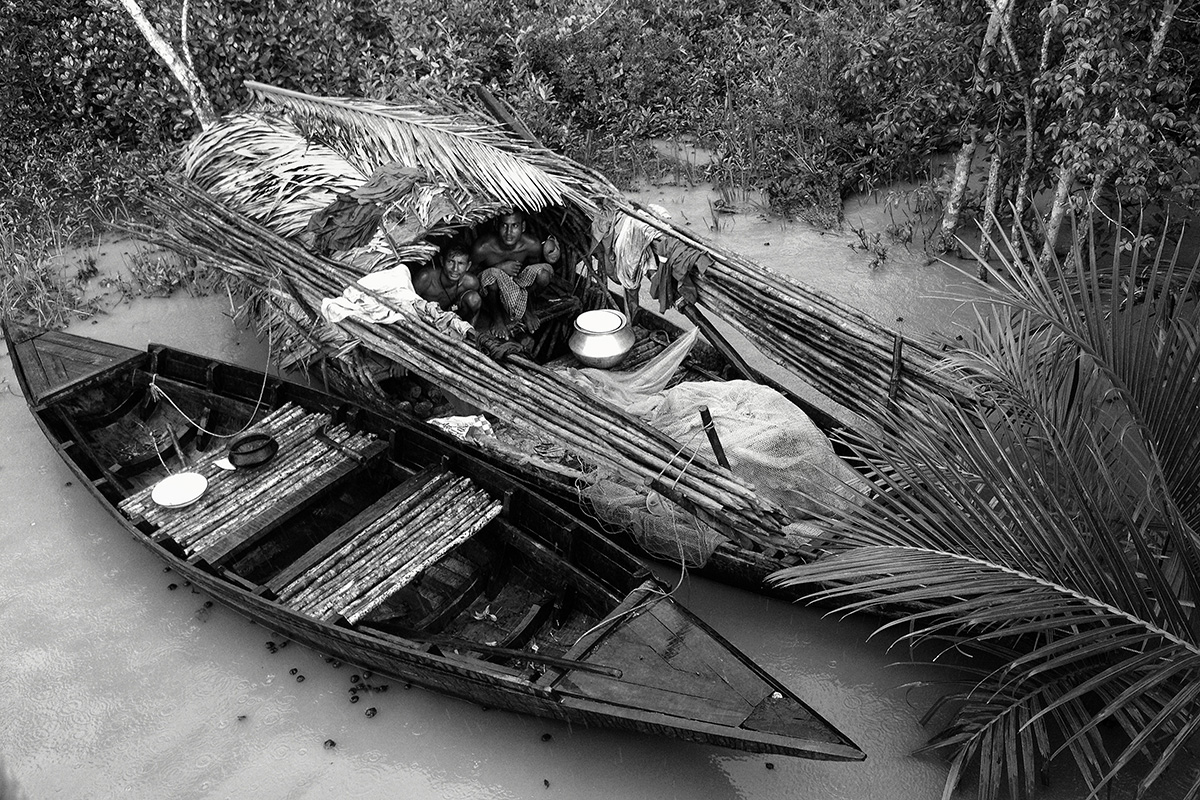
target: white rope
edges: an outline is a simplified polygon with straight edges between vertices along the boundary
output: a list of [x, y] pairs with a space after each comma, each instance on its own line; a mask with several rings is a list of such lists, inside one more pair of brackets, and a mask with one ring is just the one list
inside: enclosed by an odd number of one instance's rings
[[153, 398], [165, 400], [179, 415], [200, 432], [215, 438], [225, 439], [236, 437], [250, 428], [255, 423], [255, 416], [261, 406], [269, 376], [269, 368], [273, 347], [272, 331], [268, 328], [268, 346], [266, 362], [263, 371], [263, 379], [255, 405], [249, 416], [247, 423], [239, 431], [229, 434], [220, 434], [206, 429], [186, 414], [171, 398], [164, 389], [157, 384], [157, 372], [151, 376], [149, 387]]

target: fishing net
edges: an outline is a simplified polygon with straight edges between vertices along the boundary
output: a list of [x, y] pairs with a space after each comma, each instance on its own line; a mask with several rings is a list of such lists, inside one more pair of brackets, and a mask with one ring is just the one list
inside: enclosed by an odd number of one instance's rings
[[[593, 376], [593, 388], [681, 443], [677, 457], [685, 462], [699, 455], [714, 457], [699, 411], [707, 406], [733, 474], [753, 485], [757, 493], [779, 505], [796, 521], [785, 529], [790, 545], [797, 548], [820, 535], [820, 528], [805, 519], [832, 509], [844, 510], [859, 500], [858, 474], [835, 453], [828, 439], [802, 411], [777, 390], [747, 381], [683, 382], [665, 391], [649, 376], [664, 366], [651, 362], [647, 376]], [[631, 485], [623, 476], [599, 469], [594, 480], [579, 490], [603, 523], [626, 529], [646, 551], [665, 559], [696, 568], [704, 565], [724, 538], [695, 516], [642, 486]]]
[[648, 553], [665, 561], [695, 569], [705, 566], [715, 549], [727, 539], [686, 510], [643, 485], [632, 486], [622, 482], [619, 475], [607, 473], [579, 486], [580, 495], [590, 506], [594, 515], [605, 529], [620, 531], [630, 536]]
[[700, 416], [700, 408], [707, 407], [734, 475], [755, 486], [756, 493], [778, 504], [795, 520], [835, 510], [846, 510], [862, 496], [855, 488], [862, 481], [858, 474], [835, 453], [827, 437], [799, 407], [773, 388], [746, 381], [737, 380], [720, 382], [684, 382], [663, 393], [662, 401], [647, 422], [681, 442], [693, 441], [696, 447], [709, 447]]

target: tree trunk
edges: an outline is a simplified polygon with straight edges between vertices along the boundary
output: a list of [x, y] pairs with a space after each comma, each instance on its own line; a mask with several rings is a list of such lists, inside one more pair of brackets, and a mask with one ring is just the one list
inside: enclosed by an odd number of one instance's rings
[[951, 249], [955, 232], [958, 228], [974, 155], [978, 141], [978, 126], [972, 125], [967, 140], [962, 145], [956, 157], [954, 177], [949, 192], [936, 246], [941, 252]]
[[987, 260], [990, 255], [992, 234], [998, 223], [998, 210], [1001, 179], [1002, 151], [998, 137], [996, 143], [990, 155], [989, 172], [983, 211], [983, 220], [979, 256], [978, 278], [984, 282], [988, 281], [988, 271]]
[[978, 57], [971, 93], [972, 97], [972, 107], [969, 113], [968, 130], [956, 159], [955, 175], [946, 204], [937, 243], [939, 249], [948, 249], [960, 222], [961, 212], [964, 202], [971, 164], [979, 138], [979, 118], [987, 78], [990, 73], [990, 60], [1011, 6], [1011, 0], [995, 0]]
[[160, 35], [147, 18], [136, 0], [119, 0], [129, 14], [146, 40], [165, 63], [187, 94], [190, 103], [202, 127], [207, 128], [216, 123], [217, 117], [207, 92], [191, 65], [181, 59], [169, 43]]
[[1181, 0], [1166, 0], [1163, 7], [1163, 16], [1159, 26], [1156, 30], [1153, 38], [1145, 72], [1147, 79], [1151, 78], [1155, 70], [1166, 40], [1168, 32], [1176, 12], [1181, 4]]
[[[1003, 25], [1004, 38], [1011, 60], [1023, 86], [1022, 96], [1025, 126], [1025, 143], [1023, 160], [1015, 182], [1013, 197], [1014, 207], [1010, 238], [1014, 242], [1018, 241], [1018, 237], [1023, 226], [1026, 208], [1029, 203], [1030, 184], [1035, 155], [1036, 129], [1036, 113], [1032, 93], [1032, 81], [1021, 63], [1011, 29], [1010, 20], [1006, 18]], [[1042, 75], [1046, 72], [1051, 32], [1048, 28], [1044, 33], [1036, 75]]]
[[1040, 258], [1039, 263], [1043, 270], [1048, 269], [1054, 254], [1055, 246], [1069, 202], [1069, 194], [1075, 178], [1073, 171], [1063, 166], [1060, 170], [1052, 208], [1046, 227], [1046, 238]]

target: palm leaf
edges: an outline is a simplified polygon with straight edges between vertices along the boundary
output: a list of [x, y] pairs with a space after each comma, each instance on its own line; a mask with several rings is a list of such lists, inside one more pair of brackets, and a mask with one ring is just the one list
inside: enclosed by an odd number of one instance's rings
[[[948, 793], [970, 764], [979, 770], [981, 797], [1030, 795], [1030, 777], [1056, 755], [1038, 742], [1043, 725], [1066, 733], [1058, 752], [1070, 752], [1096, 795], [1141, 755], [1150, 759], [1140, 790], [1154, 784], [1196, 726], [1200, 661], [1194, 606], [1200, 572], [1195, 531], [1200, 433], [1197, 267], [1177, 268], [1178, 246], [1157, 245], [1146, 261], [1137, 246], [1118, 239], [1103, 254], [1097, 245], [1042, 274], [1011, 242], [990, 312], [980, 312], [975, 332], [947, 357], [943, 369], [962, 379], [982, 401], [973, 408], [939, 408], [888, 417], [882, 437], [846, 436], [847, 447], [874, 466], [875, 490], [848, 513], [828, 509], [836, 554], [818, 562], [782, 571], [773, 578], [783, 586], [822, 581], [829, 586], [815, 598], [839, 601], [846, 611], [907, 609], [908, 614], [880, 630], [898, 633], [901, 641], [943, 640], [948, 648], [1005, 656], [967, 691], [953, 693], [957, 713], [928, 745], [952, 754]], [[1115, 721], [1128, 736], [1124, 745], [1107, 742], [1100, 723]]]
[[598, 211], [588, 198], [588, 187], [595, 185], [591, 177], [572, 170], [564, 160], [505, 135], [493, 125], [464, 114], [440, 113], [429, 105], [411, 106], [362, 99], [318, 97], [247, 81], [247, 88], [263, 105], [286, 112], [307, 138], [333, 149], [367, 175], [389, 160], [421, 169], [434, 179], [447, 181], [483, 202], [500, 202], [535, 212], [549, 206], [577, 205], [591, 212]]
[[[851, 604], [859, 610], [895, 603], [924, 603], [942, 597], [939, 606], [884, 625], [880, 632], [921, 622], [920, 626], [898, 638], [916, 645], [938, 639], [958, 646], [1031, 637], [1038, 643], [1016, 652], [957, 698], [963, 705], [954, 724], [929, 741], [928, 749], [960, 748], [954, 757], [960, 764], [973, 755], [980, 756], [980, 784], [994, 789], [980, 796], [995, 797], [998, 786], [987, 774], [1005, 772], [1011, 792], [1019, 782], [1027, 788], [1032, 767], [1055, 757], [1031, 735], [1044, 718], [1053, 718], [1061, 729], [1075, 731], [1058, 750], [1072, 750], [1085, 764], [1097, 792], [1138, 754], [1150, 755], [1149, 744], [1190, 730], [1200, 694], [1200, 646], [1108, 604], [1028, 574], [956, 554], [909, 547], [864, 547], [838, 554], [815, 564], [790, 570], [778, 580], [783, 585], [822, 581], [854, 582], [813, 593], [812, 598], [827, 601], [871, 592], [879, 595]], [[1099, 755], [1099, 724], [1112, 716], [1135, 735], [1113, 762]], [[1177, 745], [1159, 753], [1152, 769], [1159, 774], [1179, 749]], [[1098, 713], [1089, 708], [1089, 700], [1098, 696], [1110, 699]], [[1071, 632], [1070, 637], [1054, 638], [1043, 635], [1054, 630]], [[1064, 675], [1077, 686], [1063, 692]]]

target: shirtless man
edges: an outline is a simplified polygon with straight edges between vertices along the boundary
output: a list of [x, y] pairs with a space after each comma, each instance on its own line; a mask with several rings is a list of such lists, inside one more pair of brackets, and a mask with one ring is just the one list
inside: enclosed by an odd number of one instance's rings
[[432, 263], [425, 266], [413, 277], [413, 287], [420, 296], [428, 301], [437, 303], [443, 310], [454, 310], [465, 320], [472, 321], [481, 306], [480, 285], [479, 279], [469, 272], [471, 261], [465, 249], [453, 245], [442, 253], [440, 266]]
[[[474, 269], [478, 272], [494, 267], [499, 269], [511, 278], [516, 278], [524, 267], [537, 264], [554, 265], [560, 257], [559, 245], [554, 237], [549, 237], [544, 245], [531, 235], [525, 232], [525, 219], [523, 213], [517, 210], [512, 210], [497, 217], [497, 230], [480, 238], [472, 248], [471, 261]], [[549, 269], [541, 270], [530, 290], [534, 293], [548, 285], [553, 269], [551, 265]]]
[[473, 268], [479, 276], [485, 310], [478, 316], [486, 328], [503, 338], [520, 329], [532, 331], [538, 327], [537, 317], [528, 308], [528, 298], [539, 293], [548, 286], [554, 271], [553, 264], [559, 260], [561, 252], [556, 238], [548, 237], [544, 244], [525, 231], [525, 218], [522, 212], [511, 208], [497, 216], [496, 231], [481, 236], [472, 249], [471, 257]]

